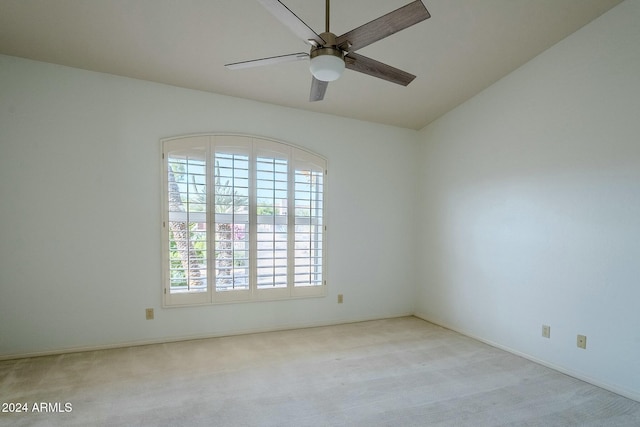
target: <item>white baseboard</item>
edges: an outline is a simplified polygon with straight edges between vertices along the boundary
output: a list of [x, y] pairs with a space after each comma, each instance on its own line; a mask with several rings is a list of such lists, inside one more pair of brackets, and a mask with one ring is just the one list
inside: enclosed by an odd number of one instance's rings
[[612, 384], [607, 383], [593, 378], [581, 372], [572, 370], [545, 360], [542, 360], [533, 356], [481, 337], [477, 336], [462, 329], [454, 327], [443, 322], [429, 318], [425, 313], [414, 313], [414, 316], [431, 323], [456, 332], [468, 337], [513, 354], [524, 358], [533, 362], [586, 382], [593, 385], [612, 392], [627, 398], [640, 402], [640, 393]]
[[189, 335], [163, 338], [151, 340], [139, 340], [102, 345], [70, 347], [50, 350], [0, 355], [0, 360], [6, 360], [45, 356], [120, 348], [204, 339], [269, 332], [320, 327], [412, 316], [456, 332], [494, 347], [508, 352], [562, 373], [625, 397], [640, 402], [640, 393], [595, 379], [581, 372], [575, 371], [535, 357], [476, 335], [462, 329], [454, 327], [438, 320], [432, 319], [424, 313], [405, 313], [381, 317], [373, 317], [346, 319], [336, 319], [320, 322], [299, 323], [278, 325], [274, 327], [252, 328], [208, 334]]
[[255, 328], [232, 330], [216, 333], [178, 336], [161, 338], [150, 340], [138, 340], [101, 345], [67, 347], [56, 349], [22, 353], [4, 354], [0, 355], [0, 361], [7, 360], [46, 356], [73, 353], [104, 350], [148, 345], [161, 344], [175, 342], [243, 335], [258, 333], [272, 332], [320, 327], [387, 319], [413, 316], [413, 313], [404, 313], [402, 314], [395, 314], [384, 317], [373, 317], [346, 319], [336, 319], [318, 322], [283, 324], [270, 327]]

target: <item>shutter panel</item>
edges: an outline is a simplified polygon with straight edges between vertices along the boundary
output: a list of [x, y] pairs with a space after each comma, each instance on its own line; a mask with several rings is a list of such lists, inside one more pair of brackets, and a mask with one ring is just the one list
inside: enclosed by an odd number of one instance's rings
[[323, 285], [324, 277], [324, 225], [323, 221], [324, 211], [324, 192], [326, 163], [323, 159], [306, 152], [296, 153], [294, 178], [295, 192], [295, 225], [294, 262], [294, 287], [314, 287]]
[[214, 159], [215, 177], [215, 199], [214, 203], [215, 215], [215, 253], [216, 291], [223, 291], [241, 289], [249, 289], [249, 207], [249, 157], [245, 155], [216, 151]]
[[249, 138], [234, 136], [216, 136], [214, 140], [212, 167], [211, 171], [214, 189], [213, 209], [215, 213], [212, 226], [215, 251], [212, 268], [215, 275], [215, 293], [214, 300], [223, 301], [250, 299], [251, 281], [250, 236], [252, 232], [250, 221], [250, 202], [252, 181], [251, 177], [252, 165], [252, 144]]
[[186, 304], [208, 302], [209, 298], [208, 275], [207, 208], [207, 167], [206, 162], [208, 146], [208, 138], [190, 138], [189, 141], [180, 140], [170, 141], [165, 145], [165, 179], [167, 207], [165, 225], [166, 238], [165, 243], [167, 247], [165, 253], [168, 258], [168, 299], [177, 304]]
[[255, 177], [256, 247], [256, 287], [257, 291], [270, 290], [266, 295], [273, 295], [276, 288], [286, 290], [288, 286], [288, 216], [289, 158], [290, 148], [281, 144], [265, 141], [259, 141], [255, 147], [255, 158], [256, 170]]

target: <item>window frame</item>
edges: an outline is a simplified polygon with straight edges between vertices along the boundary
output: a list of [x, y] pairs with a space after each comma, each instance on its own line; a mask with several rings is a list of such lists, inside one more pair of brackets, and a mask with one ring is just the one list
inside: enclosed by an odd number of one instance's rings
[[[253, 135], [212, 133], [180, 136], [161, 139], [162, 191], [162, 220], [161, 224], [162, 246], [162, 283], [163, 307], [175, 307], [322, 297], [327, 296], [327, 209], [328, 163], [326, 158], [305, 148], [278, 140]], [[169, 224], [171, 214], [170, 209], [169, 170], [170, 154], [179, 151], [190, 153], [203, 153], [206, 172], [206, 226], [206, 291], [171, 291], [171, 251], [172, 233]], [[219, 290], [216, 283], [216, 218], [221, 216], [215, 212], [216, 194], [215, 181], [216, 153], [243, 155], [248, 156], [248, 268], [249, 282], [248, 289]], [[260, 289], [257, 282], [258, 260], [258, 200], [257, 191], [258, 171], [257, 167], [258, 157], [269, 159], [286, 159], [286, 212], [278, 217], [286, 222], [286, 286]], [[298, 260], [306, 258], [297, 256], [297, 237], [296, 226], [301, 216], [297, 216], [296, 202], [300, 200], [296, 195], [296, 177], [302, 175], [321, 176], [318, 209], [319, 213], [308, 213], [310, 244], [316, 244], [319, 248], [315, 255], [309, 255], [309, 266], [321, 259], [319, 274], [322, 281], [312, 281], [312, 267], [309, 268], [310, 285], [297, 285], [296, 268]], [[314, 234], [312, 224], [321, 227]], [[235, 211], [222, 215], [235, 215]], [[275, 248], [272, 259], [276, 259]]]

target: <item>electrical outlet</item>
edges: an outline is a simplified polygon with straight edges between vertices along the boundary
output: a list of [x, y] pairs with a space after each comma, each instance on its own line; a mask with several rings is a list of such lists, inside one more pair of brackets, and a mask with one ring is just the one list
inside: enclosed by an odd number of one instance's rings
[[344, 303], [343, 302], [343, 294], [338, 294], [337, 301], [340, 304]]
[[587, 337], [583, 335], [577, 335], [577, 347], [584, 349], [586, 349], [586, 345]]
[[546, 325], [543, 325], [542, 328], [542, 337], [549, 338], [550, 338], [550, 326]]
[[146, 316], [146, 320], [153, 320], [154, 318], [154, 309], [152, 308], [148, 308], [145, 310]]

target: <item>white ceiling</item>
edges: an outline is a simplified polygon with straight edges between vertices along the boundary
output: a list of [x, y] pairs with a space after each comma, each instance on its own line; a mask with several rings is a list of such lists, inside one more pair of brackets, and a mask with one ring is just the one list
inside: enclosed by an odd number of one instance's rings
[[[310, 76], [306, 60], [258, 68], [232, 71], [222, 66], [227, 63], [297, 52], [307, 52], [309, 48], [254, 0], [0, 0], [0, 53], [178, 86], [267, 102], [275, 104], [415, 129], [419, 129], [471, 97], [617, 4], [622, 0], [422, 0], [433, 17], [364, 48], [357, 52], [416, 75], [416, 80], [404, 87], [349, 70], [337, 81], [330, 84], [323, 102], [309, 103]], [[410, 0], [334, 0], [331, 4], [331, 32], [339, 35], [406, 4]], [[319, 0], [282, 0], [285, 4], [318, 33], [324, 30], [325, 1]]]

